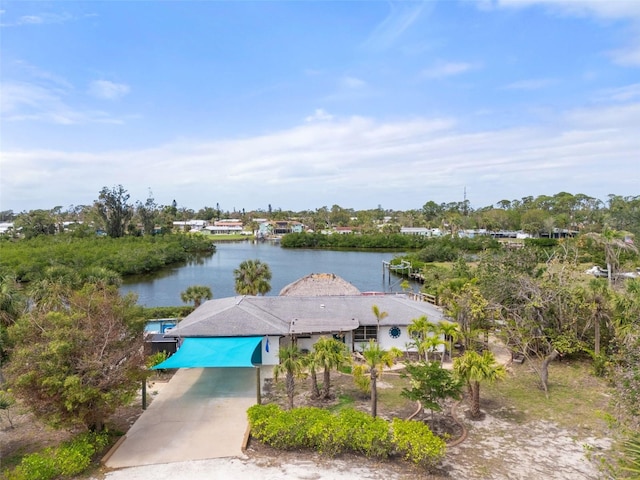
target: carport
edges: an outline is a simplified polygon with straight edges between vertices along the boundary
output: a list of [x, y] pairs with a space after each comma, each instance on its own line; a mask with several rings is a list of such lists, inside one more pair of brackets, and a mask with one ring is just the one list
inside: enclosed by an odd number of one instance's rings
[[244, 437], [248, 426], [246, 410], [256, 402], [256, 390], [259, 396], [259, 368], [248, 368], [260, 363], [262, 337], [220, 337], [216, 338], [186, 338], [177, 352], [163, 363], [156, 365], [156, 369], [179, 369], [163, 388], [149, 407], [138, 419], [123, 438], [105, 458], [105, 466], [113, 468], [225, 457], [241, 456]]
[[152, 368], [156, 369], [199, 368], [218, 367], [252, 367], [262, 362], [261, 350], [257, 347], [262, 342], [262, 337], [253, 336], [251, 337], [206, 337], [202, 338], [196, 337], [185, 338], [176, 353], [163, 362]]

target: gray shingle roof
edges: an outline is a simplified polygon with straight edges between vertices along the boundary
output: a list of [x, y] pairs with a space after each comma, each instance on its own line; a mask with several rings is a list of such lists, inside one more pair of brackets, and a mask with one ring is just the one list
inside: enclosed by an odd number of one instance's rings
[[429, 303], [411, 300], [403, 295], [362, 295], [340, 296], [329, 295], [308, 297], [286, 296], [241, 296], [210, 300], [206, 302], [180, 322], [179, 326], [171, 331], [169, 335], [187, 337], [278, 335], [348, 331], [364, 325], [376, 325], [377, 321], [372, 311], [373, 305], [377, 305], [380, 311], [389, 313], [379, 325], [408, 325], [415, 319], [425, 315], [434, 323], [442, 320], [443, 314], [439, 308]]

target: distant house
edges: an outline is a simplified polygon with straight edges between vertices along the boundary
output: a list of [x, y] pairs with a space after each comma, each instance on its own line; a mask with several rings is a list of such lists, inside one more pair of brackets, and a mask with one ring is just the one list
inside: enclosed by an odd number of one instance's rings
[[302, 223], [295, 221], [264, 221], [259, 224], [258, 236], [265, 237], [276, 235], [276, 236], [283, 235], [290, 233], [300, 233], [304, 231], [304, 226]]
[[14, 227], [14, 223], [12, 222], [0, 222], [0, 235], [6, 234], [10, 232]]
[[242, 226], [235, 226], [231, 225], [227, 226], [219, 225], [215, 225], [211, 226], [207, 226], [200, 230], [204, 233], [208, 233], [213, 235], [228, 234], [242, 234], [243, 230]]
[[[320, 337], [329, 336], [343, 341], [350, 351], [361, 351], [371, 339], [379, 343], [383, 349], [398, 348], [404, 351], [416, 351], [407, 329], [413, 320], [425, 316], [434, 324], [445, 317], [438, 307], [429, 303], [412, 300], [404, 295], [389, 294], [373, 295], [353, 294], [358, 291], [351, 284], [332, 274], [315, 274], [284, 288], [281, 296], [239, 296], [209, 300], [196, 309], [164, 336], [177, 338], [184, 344], [163, 368], [174, 368], [182, 366], [180, 357], [188, 358], [188, 366], [253, 366], [260, 369], [261, 378], [271, 378], [274, 365], [278, 364], [280, 347], [295, 342], [302, 351], [309, 351]], [[207, 348], [211, 352], [206, 365], [198, 363], [199, 347]], [[372, 309], [374, 305], [388, 315], [378, 324]], [[215, 353], [233, 351], [233, 364], [229, 364], [231, 357]], [[337, 291], [325, 283], [337, 285]]]
[[199, 231], [209, 224], [206, 220], [189, 220], [187, 221], [173, 221], [173, 227], [181, 230], [186, 232], [193, 231]]
[[441, 236], [442, 234], [441, 230], [437, 228], [413, 227], [401, 227], [400, 233], [406, 235], [412, 235], [429, 237], [436, 236]]

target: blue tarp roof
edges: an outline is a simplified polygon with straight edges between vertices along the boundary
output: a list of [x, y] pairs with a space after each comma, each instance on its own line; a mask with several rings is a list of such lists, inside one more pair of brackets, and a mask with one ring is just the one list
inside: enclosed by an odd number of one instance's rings
[[153, 367], [153, 369], [195, 368], [210, 367], [252, 367], [257, 363], [261, 363], [261, 348], [258, 347], [263, 337], [208, 337], [206, 338], [185, 338], [181, 346], [176, 353], [163, 362]]

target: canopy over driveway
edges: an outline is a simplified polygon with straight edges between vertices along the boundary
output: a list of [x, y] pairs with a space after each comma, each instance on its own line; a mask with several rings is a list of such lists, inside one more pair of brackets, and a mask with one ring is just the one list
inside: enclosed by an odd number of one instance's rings
[[257, 347], [261, 344], [262, 337], [252, 336], [254, 337], [215, 337], [199, 338], [195, 337], [185, 338], [181, 346], [176, 353], [163, 362], [152, 368], [156, 369], [199, 368], [214, 367], [252, 367], [262, 362], [261, 348]]
[[123, 441], [115, 447], [105, 460], [106, 467], [114, 468], [224, 457], [242, 457], [242, 444], [248, 424], [246, 410], [256, 402], [255, 391], [255, 370], [248, 368], [186, 368], [178, 370], [168, 384], [163, 387], [149, 407], [138, 419], [127, 433]]

